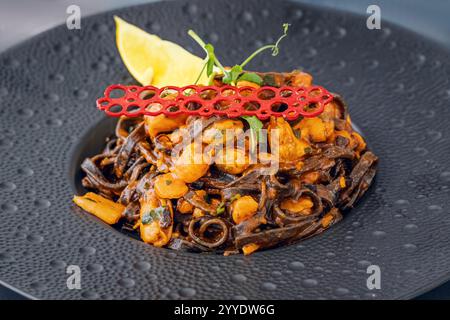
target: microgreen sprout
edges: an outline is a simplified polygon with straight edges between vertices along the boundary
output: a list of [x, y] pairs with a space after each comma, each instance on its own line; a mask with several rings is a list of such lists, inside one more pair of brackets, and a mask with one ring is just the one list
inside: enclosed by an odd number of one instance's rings
[[206, 44], [193, 30], [189, 30], [188, 33], [203, 49], [207, 55], [205, 59], [205, 63], [195, 83], [196, 84], [197, 84], [206, 68], [206, 73], [208, 77], [210, 77], [215, 74], [214, 73], [214, 65], [218, 67], [225, 75], [225, 69], [218, 59], [217, 58], [214, 52], [214, 48], [210, 43]]
[[224, 213], [225, 211], [225, 202], [222, 201], [219, 205], [216, 210], [215, 215], [219, 215]]
[[206, 68], [206, 73], [211, 83], [214, 78], [215, 74], [214, 66], [218, 68], [223, 74], [222, 82], [226, 84], [236, 85], [239, 80], [253, 82], [259, 85], [263, 84], [263, 79], [255, 73], [248, 73], [243, 71], [244, 67], [259, 54], [264, 51], [268, 50], [272, 50], [272, 56], [278, 55], [279, 51], [279, 45], [282, 39], [286, 37], [290, 24], [284, 22], [283, 27], [283, 33], [274, 44], [265, 45], [254, 52], [239, 65], [235, 65], [229, 70], [225, 69], [216, 56], [213, 45], [209, 43], [205, 43], [193, 30], [189, 30], [188, 34], [202, 47], [206, 54], [205, 63], [195, 83], [197, 84]]
[[250, 55], [247, 59], [243, 61], [240, 65], [242, 68], [246, 65], [255, 57], [262, 52], [266, 50], [272, 50], [272, 56], [277, 56], [279, 53], [279, 45], [282, 39], [286, 37], [290, 24], [284, 22], [283, 27], [283, 33], [275, 43], [276, 44], [266, 45], [258, 49]]

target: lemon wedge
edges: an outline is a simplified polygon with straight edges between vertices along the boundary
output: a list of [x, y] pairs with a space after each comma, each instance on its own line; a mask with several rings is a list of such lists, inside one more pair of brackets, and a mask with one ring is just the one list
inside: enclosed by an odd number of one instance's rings
[[[143, 85], [153, 85], [157, 87], [170, 86], [182, 86], [194, 84], [198, 77], [204, 65], [205, 61], [199, 57], [192, 54], [180, 46], [172, 42], [164, 40], [155, 35], [148, 33], [116, 16], [115, 15], [116, 31], [116, 45], [123, 61], [128, 70], [135, 79]], [[208, 78], [204, 71], [197, 84], [208, 84]]]

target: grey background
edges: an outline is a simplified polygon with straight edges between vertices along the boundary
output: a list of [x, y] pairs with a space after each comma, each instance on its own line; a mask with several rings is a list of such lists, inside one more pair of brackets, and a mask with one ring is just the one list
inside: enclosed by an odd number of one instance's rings
[[[80, 6], [82, 15], [85, 16], [121, 7], [145, 3], [155, 2], [155, 0], [25, 0], [0, 0], [0, 52], [5, 50], [39, 33], [65, 22], [67, 17], [66, 8], [73, 4]], [[344, 0], [337, 1], [326, 0], [296, 0], [294, 1], [350, 11], [365, 16], [368, 5], [375, 4], [380, 6], [382, 18], [403, 26], [422, 34], [439, 42], [450, 48], [450, 1], [446, 0]], [[420, 299], [450, 299], [450, 282], [420, 297]], [[20, 299], [21, 297], [8, 289], [0, 286], [0, 299]]]
[[[121, 7], [145, 3], [155, 2], [155, 0], [0, 0], [0, 51], [5, 49], [34, 35], [57, 25], [64, 23], [67, 16], [66, 8], [73, 4], [80, 6], [82, 15], [89, 15]], [[382, 19], [386, 19], [428, 36], [445, 44], [450, 47], [450, 1], [445, 0], [316, 0], [293, 0], [293, 1], [329, 7], [354, 12], [365, 16], [367, 7], [371, 4], [379, 5], [381, 9]]]

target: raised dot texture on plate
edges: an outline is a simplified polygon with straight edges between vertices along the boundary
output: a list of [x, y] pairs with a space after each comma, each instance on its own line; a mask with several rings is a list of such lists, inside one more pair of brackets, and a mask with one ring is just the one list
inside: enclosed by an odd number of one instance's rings
[[[104, 116], [95, 106], [95, 100], [110, 83], [135, 85], [115, 50], [113, 22], [109, 13], [83, 18], [82, 30], [68, 32], [65, 24], [0, 55], [0, 139], [3, 143], [0, 147], [0, 280], [39, 299], [125, 299], [133, 296], [142, 299], [318, 299], [383, 299], [410, 298], [441, 283], [448, 275], [450, 244], [450, 170], [448, 165], [450, 120], [448, 75], [450, 71], [449, 51], [429, 40], [384, 21], [381, 32], [366, 29], [363, 14], [359, 17], [291, 2], [264, 0], [219, 0], [213, 1], [181, 0], [163, 2], [116, 10], [116, 14], [145, 29], [177, 43], [190, 45], [194, 53], [201, 54], [201, 50], [186, 36], [185, 29], [197, 20], [195, 31], [221, 46], [226, 45], [234, 49], [217, 52], [230, 64], [239, 63], [242, 58], [277, 35], [282, 20], [293, 24], [288, 36], [282, 44], [278, 58], [265, 54], [252, 61], [251, 69], [285, 71], [300, 68], [315, 75], [316, 83], [342, 95], [348, 104], [353, 122], [359, 125], [369, 145], [381, 159], [379, 174], [373, 187], [343, 221], [317, 237], [298, 244], [256, 253], [248, 257], [201, 255], [183, 253], [167, 254], [168, 250], [154, 248], [128, 237], [73, 208], [71, 201], [73, 193], [81, 194], [79, 163], [84, 157], [98, 153], [104, 147], [104, 139], [113, 133], [115, 120]], [[382, 271], [382, 291], [366, 292], [367, 267], [371, 264], [379, 265]], [[78, 264], [82, 273], [82, 290], [67, 290], [65, 267]], [[120, 286], [119, 280], [131, 277], [135, 283], [131, 288]], [[46, 199], [52, 204], [48, 207], [37, 207], [35, 201]], [[267, 290], [262, 287], [267, 281], [277, 286], [275, 290]], [[46, 287], [40, 291], [39, 279], [46, 279]], [[42, 242], [29, 242], [37, 236], [43, 238]], [[377, 231], [385, 231], [385, 237], [376, 237]], [[185, 271], [183, 277], [176, 274], [178, 269]], [[243, 23], [231, 23], [239, 17]], [[344, 287], [349, 294], [340, 295]]]

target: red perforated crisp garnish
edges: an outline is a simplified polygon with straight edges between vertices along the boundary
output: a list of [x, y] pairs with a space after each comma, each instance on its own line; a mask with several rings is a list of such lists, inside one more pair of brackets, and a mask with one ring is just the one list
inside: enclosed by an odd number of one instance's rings
[[326, 104], [333, 100], [332, 94], [322, 87], [318, 86], [307, 87], [294, 87], [286, 86], [278, 88], [268, 86], [259, 88], [225, 86], [221, 87], [211, 86], [198, 86], [194, 85], [183, 87], [170, 86], [161, 88], [150, 86], [127, 86], [118, 84], [109, 86], [105, 91], [105, 96], [97, 100], [97, 107], [113, 117], [124, 116], [133, 117], [143, 115], [155, 116], [162, 114], [169, 116], [176, 116], [181, 114], [208, 117], [214, 115], [225, 116], [231, 118], [242, 116], [255, 116], [264, 121], [271, 116], [282, 117], [288, 120], [294, 120], [300, 116], [307, 117], [315, 117], [322, 113]]

